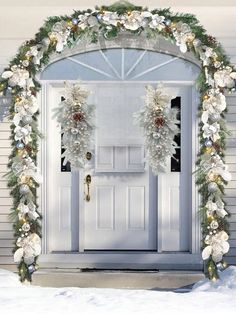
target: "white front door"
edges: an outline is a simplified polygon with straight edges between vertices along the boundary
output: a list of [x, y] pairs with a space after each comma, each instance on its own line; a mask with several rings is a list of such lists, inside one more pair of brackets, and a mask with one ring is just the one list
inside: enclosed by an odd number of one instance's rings
[[85, 181], [84, 219], [85, 223], [84, 250], [155, 250], [157, 239], [157, 217], [156, 181], [144, 160], [144, 149], [141, 131], [133, 122], [133, 113], [139, 110], [143, 102], [141, 99], [144, 89], [131, 84], [119, 83], [104, 83], [91, 86], [94, 95], [93, 99], [96, 110], [96, 131], [95, 142], [92, 159], [90, 163], [91, 169], [85, 171], [84, 176], [91, 175], [91, 183], [89, 187], [90, 201], [85, 201], [88, 193], [88, 187]]
[[[174, 160], [170, 161], [168, 172], [154, 177], [147, 163], [144, 159], [145, 155], [142, 133], [138, 126], [133, 124], [133, 114], [143, 106], [144, 100], [140, 97], [145, 95], [145, 87], [147, 83], [141, 82], [99, 82], [95, 83], [85, 83], [86, 88], [93, 92], [88, 102], [96, 107], [96, 133], [94, 145], [91, 151], [92, 157], [87, 169], [79, 172], [67, 172], [61, 169], [61, 147], [60, 128], [52, 117], [52, 106], [56, 107], [63, 93], [63, 87], [52, 87], [49, 93], [47, 127], [51, 131], [47, 133], [47, 144], [48, 184], [47, 188], [48, 204], [48, 245], [49, 251], [119, 250], [189, 251], [189, 226], [191, 207], [191, 119], [191, 87], [179, 87], [175, 85], [168, 85], [169, 92], [179, 97], [181, 108], [181, 134], [180, 145], [177, 158], [181, 161], [181, 170]], [[91, 176], [89, 187], [90, 200], [86, 201], [88, 186], [85, 182], [87, 174]]]

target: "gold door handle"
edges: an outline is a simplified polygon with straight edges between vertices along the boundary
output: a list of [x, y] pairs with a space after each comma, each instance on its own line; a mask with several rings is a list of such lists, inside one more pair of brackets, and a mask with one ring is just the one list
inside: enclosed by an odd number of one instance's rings
[[87, 175], [85, 179], [85, 183], [87, 186], [87, 193], [85, 198], [87, 202], [89, 202], [91, 198], [90, 195], [90, 189], [91, 179], [91, 175]]

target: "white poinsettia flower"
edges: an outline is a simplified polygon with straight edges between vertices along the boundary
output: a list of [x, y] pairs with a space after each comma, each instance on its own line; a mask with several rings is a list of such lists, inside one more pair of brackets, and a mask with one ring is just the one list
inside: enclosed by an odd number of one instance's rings
[[27, 214], [29, 211], [29, 207], [23, 203], [20, 203], [17, 208], [18, 211], [22, 214]]
[[24, 158], [23, 159], [21, 158], [15, 157], [13, 160], [12, 167], [12, 171], [16, 174], [18, 175], [20, 181], [22, 181], [24, 178], [29, 177], [33, 178], [37, 183], [41, 183], [42, 182], [42, 178], [40, 174], [39, 175], [39, 170], [35, 163], [30, 157]]
[[50, 39], [56, 41], [56, 50], [57, 52], [61, 52], [67, 44], [67, 40], [70, 33], [70, 29], [69, 31], [66, 27], [65, 31], [63, 28], [63, 31], [53, 31], [48, 34], [49, 38]]
[[43, 58], [44, 50], [42, 49], [40, 50], [39, 50], [37, 55], [33, 57], [33, 63], [37, 65], [40, 65], [41, 59]]
[[165, 28], [165, 24], [164, 23], [165, 17], [163, 16], [159, 16], [158, 14], [154, 14], [153, 16], [152, 14], [152, 19], [150, 23], [149, 22], [149, 27], [153, 29], [158, 29], [160, 31]]
[[225, 210], [223, 201], [219, 200], [215, 202], [211, 201], [213, 200], [208, 200], [207, 205], [206, 203], [207, 210], [207, 214], [210, 216], [214, 214], [215, 212], [219, 217], [223, 218], [228, 214]]
[[214, 74], [214, 78], [216, 86], [223, 87], [231, 88], [235, 86], [236, 72], [232, 72], [232, 68], [228, 66], [224, 68], [224, 69], [216, 71]]
[[88, 19], [90, 15], [89, 13], [84, 13], [86, 14], [80, 14], [78, 17], [78, 24], [77, 24], [79, 28], [81, 28], [83, 30], [87, 27], [89, 26], [88, 21]]
[[202, 256], [203, 260], [205, 260], [212, 256], [213, 261], [217, 263], [221, 261], [223, 257], [223, 255], [227, 253], [229, 250], [229, 243], [227, 242], [229, 238], [227, 233], [224, 231], [220, 231], [220, 232], [210, 236], [206, 236], [205, 241], [207, 245], [202, 252]]
[[15, 102], [15, 112], [20, 114], [16, 117], [16, 124], [21, 115], [22, 116], [31, 115], [35, 114], [38, 110], [39, 109], [37, 100], [35, 96], [31, 95], [29, 96], [24, 97], [20, 97], [20, 99]]
[[178, 22], [176, 25], [174, 32], [173, 30], [173, 34], [174, 36], [176, 41], [176, 45], [180, 47], [180, 51], [183, 53], [186, 53], [187, 51], [187, 43], [188, 39], [190, 36], [194, 37], [194, 35], [191, 31], [191, 29], [188, 24], [182, 22]]
[[206, 138], [211, 138], [214, 142], [218, 140], [219, 138], [220, 140], [219, 130], [220, 132], [220, 125], [216, 122], [212, 124], [205, 123], [203, 127], [202, 126], [203, 133], [203, 137]]
[[26, 213], [30, 219], [35, 220], [40, 217], [36, 210], [36, 205], [32, 202], [30, 202], [26, 204], [22, 203], [20, 203], [17, 208], [18, 212], [19, 219], [23, 219], [25, 217]]
[[233, 178], [232, 177], [228, 170], [228, 166], [224, 164], [224, 163], [220, 156], [219, 155], [215, 155], [212, 162], [212, 159], [211, 162], [211, 167], [212, 167], [211, 171], [213, 171], [216, 175], [220, 175], [225, 181], [229, 181]]
[[31, 137], [31, 133], [32, 129], [31, 126], [27, 125], [23, 127], [19, 126], [16, 126], [14, 130], [15, 135], [14, 138], [16, 141], [20, 141], [21, 140], [26, 144], [27, 144], [32, 140]]
[[209, 95], [209, 98], [204, 100], [203, 103], [203, 111], [201, 119], [203, 123], [206, 123], [208, 120], [210, 115], [215, 115], [213, 114], [217, 113], [221, 114], [226, 108], [226, 100], [225, 96], [221, 93], [216, 93], [218, 94]]
[[143, 26], [144, 26], [145, 23], [140, 11], [133, 11], [129, 13], [131, 14], [125, 14], [123, 17], [123, 24], [125, 28], [130, 30], [134, 31], [138, 29]]
[[8, 85], [12, 87], [16, 86], [25, 87], [29, 78], [29, 72], [25, 69], [20, 68], [17, 66], [12, 66], [11, 69], [4, 72], [3, 71], [2, 78], [7, 79], [8, 79]]
[[216, 200], [217, 208], [216, 212], [219, 217], [223, 218], [227, 215], [228, 215], [227, 211], [224, 209], [224, 205], [225, 206], [223, 201], [222, 200], [218, 200], [217, 202]]
[[199, 50], [199, 54], [201, 61], [202, 59], [203, 66], [209, 66], [209, 65], [211, 61], [210, 59], [213, 58], [217, 58], [217, 55], [212, 48], [204, 46], [203, 49], [204, 50]]
[[36, 44], [35, 46], [31, 46], [30, 48], [26, 53], [26, 57], [37, 56], [38, 52], [38, 48], [39, 48]]
[[98, 15], [98, 18], [105, 24], [110, 25], [117, 26], [118, 22], [120, 23], [121, 22], [121, 18], [120, 20], [118, 13], [117, 15], [117, 12], [104, 11], [106, 12], [102, 13], [104, 14]]
[[52, 27], [52, 30], [53, 32], [62, 33], [66, 31], [68, 26], [66, 21], [58, 21], [60, 22], [56, 22]]
[[30, 264], [34, 262], [34, 258], [41, 254], [41, 242], [40, 237], [35, 233], [33, 233], [28, 236], [23, 238], [18, 238], [17, 242], [17, 246], [19, 247], [14, 254], [14, 261], [19, 264], [22, 260], [22, 257], [26, 263]]

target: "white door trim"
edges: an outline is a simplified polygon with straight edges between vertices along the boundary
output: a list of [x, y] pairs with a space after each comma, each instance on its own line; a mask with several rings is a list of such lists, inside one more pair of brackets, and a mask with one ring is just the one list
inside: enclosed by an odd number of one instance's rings
[[[44, 260], [50, 260], [53, 264], [53, 260], [58, 263], [58, 258], [62, 258], [67, 260], [67, 255], [67, 254], [50, 254], [50, 227], [48, 224], [48, 219], [50, 212], [48, 196], [50, 193], [50, 186], [49, 181], [47, 160], [48, 144], [46, 140], [42, 139], [39, 144], [39, 148], [38, 161], [44, 180], [39, 190], [39, 207], [43, 216], [42, 227], [43, 237], [42, 246], [44, 255], [41, 258], [43, 263]], [[201, 265], [199, 255], [200, 257], [200, 223], [198, 215], [199, 201], [199, 194], [195, 182], [195, 177], [193, 174], [192, 179], [192, 212], [190, 224], [191, 224], [191, 251], [188, 255], [179, 253], [178, 256], [184, 260], [182, 260], [186, 265], [186, 256], [195, 256], [198, 265]], [[192, 168], [193, 172], [196, 168], [195, 164], [196, 162], [197, 152], [199, 147], [198, 134], [198, 124], [197, 113], [198, 95], [194, 87], [195, 82], [191, 81], [164, 81], [164, 85], [169, 86], [173, 85], [186, 86], [192, 86]], [[56, 87], [62, 87], [64, 83], [56, 81], [42, 81], [42, 90], [39, 96], [40, 108], [41, 116], [40, 114], [39, 125], [40, 129], [46, 138], [48, 132], [47, 128], [48, 108], [47, 104], [50, 104], [50, 89]], [[78, 263], [83, 254], [87, 255], [88, 253], [83, 253], [84, 249], [83, 244], [83, 218], [80, 212], [79, 221], [80, 227], [82, 231], [79, 238], [79, 253], [73, 254], [73, 259], [75, 255], [79, 258]], [[160, 242], [161, 218], [157, 211], [158, 219], [158, 228], [157, 232], [158, 238], [158, 251], [160, 248]], [[153, 252], [152, 254], [156, 255], [157, 263], [161, 256], [170, 257], [166, 262], [171, 261], [171, 254], [162, 254]], [[119, 82], [119, 84], [125, 83], [148, 84], [157, 82], [150, 81], [124, 82]], [[91, 258], [98, 259], [101, 253], [92, 253]], [[101, 83], [101, 81], [89, 81], [88, 84], [96, 84]], [[108, 254], [109, 258], [112, 258], [113, 254]], [[79, 188], [83, 190], [83, 185]], [[150, 256], [148, 252], [144, 254]], [[83, 193], [79, 194], [83, 197]], [[125, 254], [125, 258], [129, 255]], [[106, 83], [110, 83], [107, 80]]]

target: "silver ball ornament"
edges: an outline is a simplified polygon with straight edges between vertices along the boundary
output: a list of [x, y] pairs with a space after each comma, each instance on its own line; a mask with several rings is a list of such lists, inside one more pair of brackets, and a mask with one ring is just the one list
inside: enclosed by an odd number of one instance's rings
[[33, 273], [35, 270], [35, 269], [34, 265], [29, 265], [28, 268], [29, 273]]
[[219, 113], [213, 113], [215, 114], [211, 114], [209, 118], [210, 118], [210, 119], [213, 123], [218, 121], [222, 118], [221, 117]]
[[78, 23], [78, 19], [74, 18], [72, 20], [72, 24], [75, 25], [79, 24]]
[[19, 190], [20, 194], [25, 195], [29, 193], [30, 189], [28, 185], [27, 184], [23, 184], [21, 185]]
[[20, 150], [22, 150], [24, 148], [24, 144], [22, 142], [18, 142], [16, 145], [16, 148]]
[[212, 141], [209, 139], [207, 139], [204, 144], [205, 144], [206, 147], [212, 147]]
[[23, 125], [26, 125], [31, 123], [32, 121], [32, 116], [28, 115], [24, 116], [23, 115], [21, 122], [22, 120]]
[[209, 193], [213, 193], [217, 191], [218, 189], [218, 187], [216, 183], [214, 182], [210, 182], [208, 185], [208, 189]]
[[200, 47], [202, 43], [201, 44], [201, 40], [196, 38], [196, 39], [193, 40], [193, 43], [194, 47]]
[[171, 20], [168, 19], [166, 20], [165, 21], [166, 26], [170, 26], [171, 24]]

